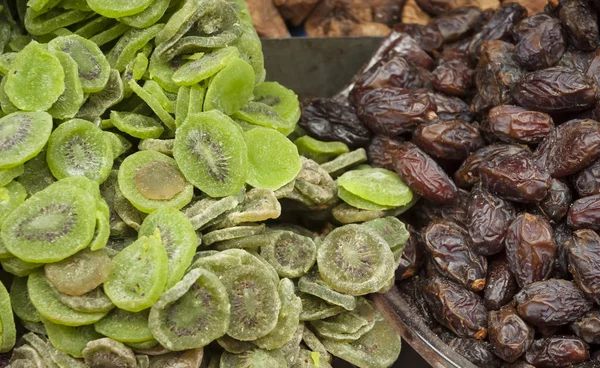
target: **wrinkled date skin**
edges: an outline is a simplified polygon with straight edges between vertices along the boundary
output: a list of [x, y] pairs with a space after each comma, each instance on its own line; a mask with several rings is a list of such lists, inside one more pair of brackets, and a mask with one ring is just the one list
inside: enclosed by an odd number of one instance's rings
[[470, 194], [468, 202], [468, 214], [467, 227], [473, 246], [473, 250], [478, 253], [484, 255], [491, 255], [501, 252], [504, 248], [504, 240], [510, 224], [516, 216], [516, 211], [513, 204], [488, 192], [480, 184], [476, 184]]
[[598, 266], [600, 263], [600, 236], [592, 230], [587, 229], [579, 230], [573, 232], [572, 241], [569, 243], [568, 250], [569, 269], [572, 274], [575, 281], [579, 287], [584, 292], [591, 298], [597, 302], [600, 302], [600, 269]]
[[479, 167], [479, 173], [483, 185], [491, 192], [505, 199], [524, 203], [540, 201], [546, 197], [549, 191], [551, 180], [549, 173], [543, 169], [529, 157], [521, 156], [500, 156], [488, 161], [486, 164]]
[[369, 161], [374, 167], [378, 167], [393, 171], [394, 169], [393, 160], [400, 146], [400, 143], [397, 139], [385, 136], [375, 136], [372, 140], [367, 151]]
[[424, 253], [425, 245], [423, 244], [422, 235], [413, 227], [407, 224], [407, 229], [410, 233], [410, 237], [404, 247], [399, 266], [396, 270], [396, 276], [398, 280], [403, 280], [409, 278], [417, 273], [418, 270], [423, 263], [425, 257]]
[[534, 338], [534, 330], [524, 321], [517, 315], [513, 309], [504, 309], [500, 311], [491, 311], [488, 315], [488, 336], [494, 352], [505, 361], [510, 362], [515, 362], [523, 354], [527, 351], [533, 342]]
[[431, 156], [443, 159], [454, 160], [464, 160], [470, 153], [483, 147], [485, 143], [480, 134], [479, 129], [467, 122], [459, 120], [440, 120], [430, 123], [422, 124], [415, 129], [412, 141], [424, 151]]
[[585, 197], [600, 194], [600, 161], [596, 161], [590, 166], [585, 169], [575, 176], [573, 183], [574, 188], [580, 197]]
[[472, 79], [474, 72], [469, 66], [469, 59], [466, 53], [454, 49], [450, 49], [454, 51], [451, 55], [447, 55], [433, 71], [431, 75], [431, 80], [433, 88], [448, 95], [457, 96], [465, 96], [471, 87], [472, 83]]
[[540, 143], [544, 138], [554, 132], [554, 124], [551, 117], [547, 114], [535, 111], [529, 111], [521, 107], [512, 105], [500, 105], [491, 109], [488, 114], [487, 131], [496, 138], [504, 142], [511, 143], [534, 144]]
[[500, 156], [527, 156], [531, 155], [531, 152], [527, 146], [502, 144], [493, 144], [482, 148], [473, 153], [464, 161], [456, 172], [454, 178], [457, 184], [461, 187], [468, 188], [480, 181], [479, 168], [488, 161]]
[[430, 222], [443, 219], [455, 222], [462, 226], [466, 226], [467, 220], [467, 201], [470, 193], [459, 188], [457, 200], [450, 204], [442, 205], [437, 204], [428, 200], [421, 200], [415, 205], [415, 209], [412, 214], [418, 222], [419, 226], [426, 227]]
[[552, 67], [525, 74], [514, 90], [513, 94], [517, 102], [522, 106], [529, 109], [545, 112], [573, 112], [585, 110], [594, 107], [596, 88], [593, 79], [587, 76], [583, 73], [572, 69], [561, 67]]
[[594, 50], [599, 44], [599, 32], [595, 13], [590, 8], [587, 2], [579, 0], [560, 0], [558, 15], [568, 36], [570, 44], [581, 50]]
[[516, 309], [519, 315], [527, 322], [537, 326], [561, 326], [576, 321], [592, 309], [593, 304], [577, 286], [576, 284], [570, 281], [561, 279], [551, 279], [537, 282], [525, 286], [515, 297]]
[[458, 224], [454, 222], [446, 220], [439, 220], [430, 223], [428, 227], [423, 231], [423, 237], [426, 248], [435, 266], [439, 273], [475, 291], [481, 291], [485, 285], [485, 279], [487, 271], [487, 259], [483, 256], [475, 254], [471, 248], [470, 240], [467, 230]]
[[560, 221], [565, 216], [566, 216], [573, 199], [571, 191], [569, 187], [564, 181], [557, 179], [552, 179], [548, 196], [538, 203], [538, 207], [541, 211], [544, 214], [552, 220], [556, 222]]
[[593, 52], [573, 50], [569, 50], [564, 53], [559, 62], [556, 66], [571, 68], [583, 73], [587, 71], [594, 56]]
[[470, 337], [478, 339], [485, 339], [487, 335], [487, 312], [480, 297], [476, 294], [453, 282], [443, 277], [432, 277], [427, 280], [423, 289], [426, 302], [431, 313], [438, 322], [448, 328], [460, 337]]
[[600, 344], [600, 311], [596, 310], [590, 312], [585, 315], [578, 321], [574, 322], [570, 325], [570, 329], [579, 337], [589, 344]]
[[463, 6], [469, 3], [465, 0], [449, 0], [451, 1], [443, 0], [416, 0], [419, 7], [431, 15], [440, 15], [445, 13], [449, 11]]
[[472, 6], [465, 6], [444, 14], [434, 19], [432, 23], [439, 31], [445, 42], [451, 42], [459, 39], [473, 30], [480, 20], [482, 12], [478, 7]]
[[559, 62], [566, 49], [566, 45], [560, 21], [545, 14], [540, 13], [525, 19], [515, 27], [514, 32], [515, 36], [518, 40], [516, 47], [516, 57], [518, 62], [524, 67], [529, 70], [536, 70], [553, 66]]
[[396, 55], [400, 56], [404, 58], [413, 65], [422, 67], [430, 71], [435, 67], [435, 62], [420, 46], [416, 40], [411, 37], [406, 33], [398, 32], [393, 31], [391, 36], [394, 40], [385, 51], [386, 58], [392, 57]]
[[448, 96], [443, 94], [430, 92], [429, 94], [430, 98], [436, 105], [436, 112], [440, 120], [452, 120], [457, 119], [469, 122], [472, 122], [474, 118], [474, 113], [470, 106], [461, 99], [457, 97]]
[[554, 266], [554, 270], [552, 273], [552, 278], [568, 278], [569, 274], [568, 253], [568, 248], [571, 241], [572, 233], [565, 220], [556, 226], [554, 230], [554, 237], [557, 248], [557, 253], [556, 260]]
[[552, 228], [548, 221], [541, 217], [526, 213], [520, 213], [511, 224], [507, 233], [505, 243], [507, 260], [520, 288], [531, 283], [543, 280], [549, 277], [553, 269], [557, 248], [554, 240]]
[[568, 212], [567, 222], [570, 227], [576, 229], [588, 228], [596, 230], [600, 230], [600, 194], [582, 198], [575, 201]]
[[589, 352], [589, 348], [585, 342], [578, 338], [569, 336], [559, 336], [540, 339], [535, 341], [525, 355], [525, 360], [531, 364], [538, 368], [554, 368], [567, 367], [588, 360], [590, 356]]
[[480, 340], [468, 338], [453, 338], [447, 345], [455, 352], [464, 357], [475, 365], [490, 368], [497, 368], [501, 366], [501, 360], [494, 354], [490, 345], [488, 342]]
[[426, 199], [439, 204], [450, 204], [456, 200], [458, 196], [458, 190], [454, 183], [437, 163], [429, 156], [411, 142], [401, 142], [393, 163], [396, 172], [409, 187], [418, 194]]
[[496, 259], [489, 265], [486, 286], [484, 290], [484, 301], [485, 305], [488, 310], [498, 310], [512, 301], [514, 296], [519, 290], [519, 288], [515, 278], [511, 271], [506, 259]]
[[584, 169], [590, 165], [600, 157], [600, 123], [590, 119], [583, 119], [568, 122], [561, 125], [556, 129], [556, 142], [552, 148], [548, 158], [548, 169], [553, 177], [562, 177], [574, 174]]
[[430, 53], [442, 47], [444, 42], [444, 38], [438, 29], [438, 28], [433, 25], [410, 24], [406, 23], [398, 23], [394, 25], [394, 31], [405, 33], [414, 39], [420, 46], [423, 50]]
[[361, 120], [370, 130], [376, 134], [391, 136], [395, 136], [407, 132], [411, 132], [420, 124], [433, 119], [437, 116], [435, 103], [431, 100], [426, 92], [419, 92], [406, 89], [396, 88], [378, 88], [364, 91], [357, 100], [357, 114]]
[[476, 70], [475, 77], [475, 84], [480, 96], [486, 103], [494, 106], [511, 103], [513, 99], [511, 92], [513, 87], [518, 84], [525, 72], [516, 60], [515, 47], [510, 43], [498, 40], [493, 40], [484, 42], [481, 47], [479, 63]]
[[317, 139], [325, 141], [339, 141], [344, 143], [353, 148], [362, 147], [369, 145], [371, 135], [370, 131], [361, 123], [356, 114], [354, 108], [342, 104], [331, 99], [321, 98], [310, 100], [303, 108], [299, 125]]

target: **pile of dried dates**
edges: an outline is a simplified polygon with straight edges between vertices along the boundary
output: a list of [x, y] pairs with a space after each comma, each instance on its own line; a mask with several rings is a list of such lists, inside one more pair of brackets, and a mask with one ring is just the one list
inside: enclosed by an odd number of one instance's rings
[[491, 12], [468, 6], [441, 12], [427, 24], [400, 24], [348, 87], [333, 99], [315, 99], [305, 103], [300, 125], [310, 136], [325, 141], [340, 141], [352, 148], [365, 147], [371, 165], [395, 171], [420, 199], [411, 209], [399, 216], [412, 232], [396, 274], [399, 288], [414, 297], [412, 301], [432, 329], [455, 350], [479, 367], [541, 367], [593, 366], [600, 358], [600, 192], [600, 102], [598, 95], [600, 72], [600, 41], [597, 19], [600, 3], [581, 0], [551, 0], [542, 13], [531, 16], [521, 4], [511, 3]]

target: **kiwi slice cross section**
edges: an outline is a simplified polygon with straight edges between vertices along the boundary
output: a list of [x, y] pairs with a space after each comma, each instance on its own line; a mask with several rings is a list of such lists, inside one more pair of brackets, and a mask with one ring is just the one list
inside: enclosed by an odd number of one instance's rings
[[98, 333], [111, 338], [117, 341], [131, 343], [138, 343], [153, 340], [154, 338], [148, 326], [149, 309], [143, 310], [139, 312], [131, 312], [120, 309], [114, 309], [102, 319], [94, 324], [94, 328]]
[[0, 169], [7, 169], [19, 166], [40, 153], [50, 137], [53, 127], [52, 116], [45, 112], [15, 112], [0, 118]]

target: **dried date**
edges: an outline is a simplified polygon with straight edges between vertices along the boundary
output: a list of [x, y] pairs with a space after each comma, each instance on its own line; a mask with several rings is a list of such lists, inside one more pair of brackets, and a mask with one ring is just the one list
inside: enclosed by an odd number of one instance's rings
[[570, 328], [576, 335], [589, 344], [600, 344], [600, 311], [596, 310], [590, 312], [585, 315], [579, 320], [575, 322], [571, 323]]
[[[432, 86], [437, 90], [448, 95], [457, 96], [466, 96], [470, 89], [472, 84], [472, 79], [474, 72], [469, 66], [469, 61], [468, 57], [465, 53], [455, 49], [446, 49], [442, 59], [437, 67], [433, 71], [431, 75]], [[454, 51], [449, 54], [448, 50]]]
[[557, 248], [557, 253], [556, 260], [554, 266], [554, 270], [552, 274], [552, 278], [568, 278], [569, 274], [568, 253], [568, 247], [571, 241], [572, 233], [565, 220], [555, 227], [554, 233], [554, 237]]
[[537, 207], [545, 215], [552, 220], [556, 222], [560, 221], [565, 216], [566, 216], [573, 199], [571, 191], [568, 185], [564, 181], [557, 179], [553, 179], [552, 178], [548, 196], [541, 201], [539, 203]]
[[475, 27], [481, 19], [482, 11], [478, 7], [472, 6], [466, 6], [451, 11], [436, 18], [431, 22], [439, 31], [445, 42], [450, 42], [455, 41], [473, 31]]
[[580, 229], [587, 228], [596, 230], [600, 230], [600, 195], [593, 195], [576, 200], [568, 211], [567, 221], [569, 226], [574, 229]]
[[548, 158], [548, 169], [553, 177], [562, 177], [574, 174], [584, 169], [590, 165], [600, 157], [600, 123], [590, 119], [585, 119], [581, 120], [574, 120], [561, 125], [557, 128], [556, 135], [556, 142], [553, 146], [550, 154]]
[[455, 160], [464, 160], [470, 153], [484, 147], [484, 142], [478, 129], [467, 122], [459, 120], [439, 120], [429, 123], [423, 124], [417, 127], [414, 132], [412, 141], [424, 151], [431, 156], [442, 159]]
[[411, 37], [406, 33], [398, 32], [393, 31], [391, 37], [395, 39], [386, 50], [386, 54], [388, 58], [397, 55], [404, 58], [413, 65], [417, 65], [428, 70], [434, 70], [435, 62], [420, 46], [417, 41]]
[[520, 24], [516, 26], [514, 32], [515, 36], [518, 40], [516, 47], [516, 60], [528, 70], [536, 70], [553, 66], [559, 62], [566, 49], [566, 43], [563, 34], [560, 21], [545, 14], [537, 14], [523, 20]]
[[403, 280], [411, 277], [416, 274], [416, 273], [424, 261], [424, 249], [425, 247], [421, 234], [408, 224], [406, 229], [410, 232], [410, 237], [406, 244], [405, 244], [398, 268], [396, 270], [396, 278], [399, 280]]
[[497, 355], [505, 361], [510, 362], [515, 362], [527, 351], [533, 342], [534, 338], [534, 330], [524, 321], [517, 315], [513, 309], [505, 309], [498, 311], [491, 311], [488, 315], [488, 337], [494, 352]]
[[475, 365], [491, 368], [498, 368], [502, 365], [500, 359], [492, 352], [492, 348], [488, 342], [480, 340], [467, 338], [453, 338], [447, 345], [455, 352], [464, 357]]
[[531, 347], [525, 354], [525, 360], [531, 364], [538, 368], [554, 368], [567, 367], [584, 361], [589, 359], [589, 348], [586, 343], [577, 337], [565, 336], [557, 336], [535, 340]]
[[489, 266], [488, 271], [486, 286], [484, 290], [484, 302], [487, 309], [492, 310], [497, 310], [503, 307], [512, 301], [514, 296], [519, 290], [519, 288], [515, 278], [510, 269], [508, 262], [504, 258], [500, 258], [491, 262]]
[[378, 167], [393, 171], [394, 169], [393, 161], [399, 147], [400, 142], [397, 139], [385, 136], [375, 136], [372, 140], [367, 151], [369, 161], [374, 167]]
[[529, 111], [519, 106], [507, 105], [500, 105], [491, 109], [488, 114], [488, 120], [486, 126], [486, 130], [496, 138], [502, 141], [509, 143], [535, 144], [539, 143], [547, 136], [554, 132], [554, 124], [551, 117], [547, 114], [535, 111]]
[[452, 120], [457, 119], [469, 122], [472, 122], [474, 118], [474, 114], [470, 106], [461, 99], [457, 97], [448, 96], [440, 93], [429, 92], [430, 99], [436, 104], [436, 113], [439, 119], [444, 120]]
[[394, 31], [399, 32], [406, 33], [416, 41], [425, 52], [432, 52], [441, 48], [444, 42], [444, 39], [437, 27], [431, 25], [427, 25], [404, 23], [398, 23], [394, 25]]
[[594, 56], [594, 52], [574, 50], [569, 50], [564, 53], [559, 62], [556, 66], [571, 68], [583, 73], [586, 73], [589, 67]]
[[599, 44], [599, 32], [597, 22], [597, 18], [586, 1], [576, 0], [559, 0], [559, 6], [558, 15], [567, 34], [570, 44], [581, 50], [594, 50]]
[[486, 103], [494, 106], [511, 103], [513, 98], [511, 92], [514, 86], [517, 85], [524, 75], [524, 71], [517, 61], [515, 51], [515, 47], [510, 43], [498, 40], [484, 41], [481, 46], [480, 57], [475, 74], [475, 84], [480, 96]]
[[598, 266], [600, 263], [600, 236], [592, 230], [586, 229], [574, 231], [571, 242], [569, 242], [568, 251], [569, 269], [575, 281], [581, 290], [598, 303], [600, 300], [600, 270]]
[[585, 169], [576, 175], [573, 182], [574, 187], [580, 197], [585, 197], [600, 194], [600, 161], [596, 161], [590, 166]]

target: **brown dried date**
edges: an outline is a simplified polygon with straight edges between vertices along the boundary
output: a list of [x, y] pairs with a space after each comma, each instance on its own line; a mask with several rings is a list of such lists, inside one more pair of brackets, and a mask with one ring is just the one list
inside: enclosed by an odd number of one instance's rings
[[415, 130], [413, 134], [412, 141], [424, 151], [431, 156], [442, 159], [453, 160], [464, 160], [470, 153], [484, 147], [484, 141], [480, 134], [479, 129], [467, 122], [459, 120], [438, 120], [433, 122], [420, 125]]
[[434, 19], [432, 23], [439, 31], [445, 42], [450, 42], [458, 40], [463, 36], [473, 31], [473, 30], [480, 20], [482, 12], [478, 7], [472, 6], [465, 6], [451, 11], [440, 16]]
[[385, 54], [388, 58], [397, 55], [404, 58], [413, 65], [422, 67], [428, 70], [432, 70], [435, 66], [435, 62], [420, 46], [417, 41], [411, 37], [406, 33], [398, 32], [393, 31], [391, 37], [395, 39], [386, 50]]
[[353, 148], [362, 147], [368, 145], [370, 141], [371, 133], [361, 122], [357, 116], [353, 107], [345, 105], [332, 99], [318, 98], [309, 101], [302, 109], [302, 116], [298, 124], [312, 136], [320, 140], [327, 141], [340, 141]]
[[478, 253], [484, 255], [491, 255], [501, 252], [504, 248], [504, 240], [510, 224], [516, 216], [516, 211], [513, 205], [509, 202], [488, 192], [480, 184], [476, 184], [472, 190], [468, 202], [468, 212], [467, 227], [473, 246], [473, 250]]
[[401, 142], [393, 163], [396, 172], [411, 189], [424, 198], [439, 204], [449, 204], [455, 201], [458, 196], [458, 190], [454, 183], [437, 163], [429, 156], [411, 142]]
[[450, 204], [445, 205], [441, 205], [425, 199], [420, 201], [415, 205], [413, 213], [412, 212], [413, 217], [421, 227], [426, 227], [431, 222], [435, 220], [440, 220], [444, 219], [456, 222], [462, 226], [466, 226], [467, 220], [467, 203], [469, 195], [469, 192], [459, 189], [457, 193], [458, 195], [457, 200]]
[[455, 352], [464, 357], [475, 365], [491, 368], [498, 368], [502, 365], [500, 359], [492, 352], [492, 348], [488, 342], [480, 340], [468, 338], [453, 338], [447, 345]]
[[491, 262], [488, 268], [488, 272], [486, 286], [484, 290], [484, 301], [485, 305], [488, 310], [497, 310], [503, 307], [512, 301], [514, 296], [519, 290], [518, 285], [505, 258], [500, 258]]
[[385, 136], [375, 136], [371, 141], [367, 151], [369, 161], [374, 167], [378, 167], [393, 171], [394, 169], [393, 161], [400, 143], [397, 139]]
[[520, 64], [529, 70], [535, 70], [550, 67], [556, 65], [560, 60], [566, 49], [566, 43], [562, 32], [561, 23], [557, 19], [545, 14], [537, 14], [533, 16], [525, 19], [515, 27], [514, 34], [518, 41], [516, 48], [516, 58]]
[[589, 359], [589, 348], [586, 343], [577, 337], [567, 336], [557, 336], [535, 340], [530, 348], [525, 355], [525, 360], [531, 364], [538, 368], [554, 368], [567, 367], [584, 361]]
[[593, 195], [576, 200], [568, 211], [567, 221], [569, 226], [574, 229], [578, 229], [587, 228], [596, 230], [600, 230], [600, 195]]
[[538, 203], [537, 207], [544, 214], [552, 220], [556, 222], [560, 221], [565, 216], [566, 216], [573, 199], [571, 192], [568, 185], [565, 182], [558, 179], [553, 179], [552, 178], [548, 196]]
[[574, 231], [571, 242], [569, 242], [568, 251], [569, 269], [575, 281], [581, 290], [598, 303], [600, 300], [600, 270], [598, 266], [600, 263], [600, 236], [592, 230], [586, 229]]
[[467, 0], [453, 0], [449, 1], [443, 0], [416, 0], [420, 8], [431, 15], [439, 15], [468, 4]]
[[487, 259], [473, 252], [467, 230], [458, 224], [454, 222], [446, 220], [439, 220], [430, 223], [423, 231], [423, 237], [426, 248], [433, 262], [433, 264], [439, 273], [475, 291], [481, 291], [485, 286], [485, 279], [487, 271]]
[[472, 84], [472, 78], [474, 71], [467, 65], [465, 60], [461, 60], [457, 58], [447, 61], [443, 61], [432, 71], [431, 78], [432, 85], [436, 90], [449, 95], [456, 96], [465, 96], [469, 91]]
[[494, 353], [507, 362], [514, 362], [518, 360], [520, 356], [528, 350], [534, 339], [534, 330], [523, 321], [516, 313], [513, 309], [504, 309], [499, 311], [491, 311], [488, 315], [488, 336]]
[[423, 290], [426, 302], [431, 313], [438, 322], [452, 331], [460, 337], [472, 337], [478, 339], [485, 339], [487, 335], [487, 312], [480, 297], [473, 292], [443, 277], [433, 277], [426, 280]]
[[536, 144], [540, 142], [547, 136], [554, 132], [554, 124], [551, 117], [547, 114], [535, 111], [529, 111], [519, 106], [507, 105], [500, 105], [491, 109], [488, 114], [488, 120], [486, 126], [488, 132], [498, 139], [505, 142], [510, 143]]
[[600, 161], [596, 161], [590, 166], [585, 169], [575, 176], [573, 183], [575, 189], [580, 197], [585, 197], [600, 194]]
[[516, 100], [520, 105], [526, 108], [546, 112], [561, 112], [580, 111], [594, 107], [596, 88], [593, 79], [580, 72], [573, 69], [561, 67], [552, 67], [549, 68], [527, 73], [521, 80], [515, 88], [513, 93]]
[[550, 154], [548, 158], [548, 169], [553, 177], [562, 177], [574, 174], [584, 169], [590, 165], [600, 157], [600, 123], [590, 119], [584, 119], [582, 120], [574, 120], [560, 125], [556, 130], [556, 142], [553, 146]]
[[570, 44], [581, 50], [594, 50], [599, 44], [599, 32], [597, 22], [597, 18], [586, 1], [576, 0], [560, 0], [558, 15], [567, 34]]
[[549, 191], [551, 180], [549, 173], [540, 167], [532, 158], [525, 156], [498, 156], [488, 161], [479, 167], [479, 173], [483, 186], [492, 193], [497, 195], [505, 199], [524, 203], [541, 201], [547, 196]]
[[554, 237], [557, 248], [557, 254], [553, 272], [552, 273], [552, 278], [568, 278], [569, 274], [568, 253], [568, 247], [571, 241], [572, 233], [565, 220], [557, 225], [554, 230]]
[[399, 266], [396, 270], [396, 278], [399, 280], [403, 280], [415, 275], [418, 270], [423, 263], [424, 259], [424, 248], [425, 248], [421, 234], [410, 225], [406, 225], [410, 235], [409, 239], [406, 243], [401, 257]]
[[452, 120], [457, 119], [471, 122], [474, 118], [474, 114], [470, 106], [461, 99], [456, 97], [449, 96], [439, 93], [429, 92], [430, 99], [436, 104], [436, 112], [440, 120]]
[[357, 114], [361, 120], [370, 130], [376, 134], [391, 136], [395, 136], [407, 132], [413, 131], [418, 125], [435, 118], [436, 106], [427, 93], [397, 88], [378, 88], [365, 91], [359, 97], [357, 103]]
[[571, 68], [583, 73], [586, 73], [589, 67], [594, 56], [594, 52], [575, 50], [569, 50], [564, 53], [559, 62], [556, 66]]
[[590, 312], [585, 315], [579, 320], [575, 322], [571, 323], [570, 328], [576, 335], [589, 344], [600, 344], [600, 311], [596, 310]]
[[535, 282], [526, 286], [515, 296], [516, 308], [519, 315], [527, 322], [537, 326], [561, 326], [576, 321], [592, 309], [593, 304], [577, 286], [576, 284], [570, 281], [561, 279], [551, 279], [543, 281]]
[[424, 51], [431, 52], [442, 47], [444, 39], [437, 27], [431, 25], [427, 25], [404, 23], [398, 23], [394, 25], [394, 31], [399, 32], [406, 33], [416, 41]]
[[506, 255], [511, 270], [515, 276], [517, 283], [522, 287], [531, 283], [547, 279], [551, 274], [556, 257], [556, 245], [554, 240], [552, 228], [546, 219], [527, 213], [522, 213], [517, 216], [510, 226], [505, 239]]

